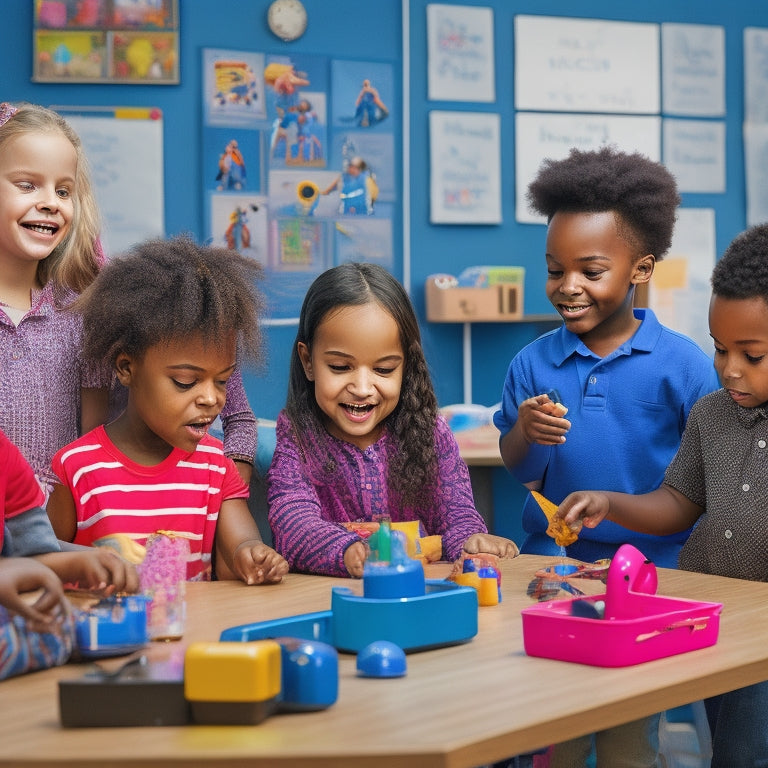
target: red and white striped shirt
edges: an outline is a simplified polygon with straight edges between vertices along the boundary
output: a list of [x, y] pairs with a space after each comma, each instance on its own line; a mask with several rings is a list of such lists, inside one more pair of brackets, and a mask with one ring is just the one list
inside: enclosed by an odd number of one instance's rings
[[233, 461], [223, 455], [222, 442], [206, 434], [192, 454], [174, 448], [169, 456], [158, 465], [146, 466], [135, 463], [117, 449], [100, 426], [61, 449], [54, 457], [52, 466], [59, 479], [72, 493], [77, 515], [77, 531], [73, 543], [88, 545], [105, 536], [123, 533], [143, 545], [148, 537], [159, 530], [170, 531], [189, 538], [191, 555], [188, 565], [188, 579], [199, 577], [209, 569], [217, 520], [223, 501], [233, 498], [248, 498], [248, 488], [239, 475]]

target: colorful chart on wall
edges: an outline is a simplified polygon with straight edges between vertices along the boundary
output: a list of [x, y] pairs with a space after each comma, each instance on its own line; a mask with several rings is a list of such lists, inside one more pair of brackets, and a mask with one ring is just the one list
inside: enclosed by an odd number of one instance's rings
[[33, 0], [33, 80], [37, 82], [134, 84], [149, 85], [175, 84], [179, 82], [179, 25], [178, 0]]
[[118, 253], [147, 238], [163, 236], [165, 231], [164, 215], [163, 124], [161, 109], [153, 108], [111, 108], [55, 106], [51, 107], [63, 116], [78, 134], [86, 152], [103, 221], [102, 242], [106, 255]]
[[225, 245], [259, 261], [265, 269], [264, 290], [268, 304], [267, 322], [297, 318], [307, 287], [321, 271], [344, 261], [373, 261], [393, 270], [393, 219], [396, 199], [395, 140], [390, 112], [394, 101], [393, 65], [384, 63], [330, 60], [326, 57], [303, 55], [289, 56], [222, 49], [203, 50], [203, 178], [206, 236], [214, 244]]

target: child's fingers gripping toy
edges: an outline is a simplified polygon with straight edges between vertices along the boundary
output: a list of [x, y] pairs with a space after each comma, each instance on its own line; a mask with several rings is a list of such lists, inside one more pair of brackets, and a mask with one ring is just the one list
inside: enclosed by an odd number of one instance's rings
[[547, 518], [549, 523], [546, 533], [555, 540], [556, 544], [562, 548], [574, 543], [577, 540], [581, 525], [580, 521], [576, 530], [569, 527], [563, 519], [556, 517], [558, 506], [536, 491], [532, 489], [531, 494], [538, 504]]
[[568, 413], [568, 408], [563, 403], [559, 391], [556, 389], [552, 389], [546, 393], [549, 398], [550, 402], [543, 405], [549, 414], [558, 417], [563, 417]]

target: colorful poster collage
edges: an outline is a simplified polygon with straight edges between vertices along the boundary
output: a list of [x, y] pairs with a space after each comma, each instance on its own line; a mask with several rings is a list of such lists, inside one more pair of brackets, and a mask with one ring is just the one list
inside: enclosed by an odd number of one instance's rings
[[34, 25], [33, 80], [39, 82], [104, 82], [116, 84], [174, 84], [179, 82], [178, 0], [34, 0]]
[[394, 128], [391, 111], [395, 95], [393, 66], [389, 63], [333, 60], [315, 56], [281, 56], [232, 50], [203, 49], [203, 186], [205, 197], [206, 236], [213, 244], [226, 245], [262, 262], [266, 272], [265, 289], [270, 319], [297, 318], [305, 291], [316, 275], [335, 264], [353, 260], [374, 262], [393, 269], [393, 221], [396, 185]]

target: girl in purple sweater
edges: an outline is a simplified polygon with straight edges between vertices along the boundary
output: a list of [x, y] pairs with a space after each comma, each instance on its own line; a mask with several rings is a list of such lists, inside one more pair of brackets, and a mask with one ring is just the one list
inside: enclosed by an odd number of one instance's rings
[[393, 522], [420, 520], [428, 535], [441, 535], [444, 559], [456, 559], [462, 551], [512, 557], [519, 551], [512, 541], [490, 534], [475, 507], [468, 472], [451, 431], [441, 417], [421, 345], [419, 328], [413, 307], [403, 287], [383, 268], [373, 264], [347, 263], [323, 272], [311, 285], [304, 300], [291, 361], [287, 402], [277, 421], [277, 446], [268, 475], [269, 520], [277, 550], [287, 559], [292, 570], [334, 576], [362, 576], [367, 550], [363, 540], [341, 524], [374, 520], [380, 514], [389, 515]]

